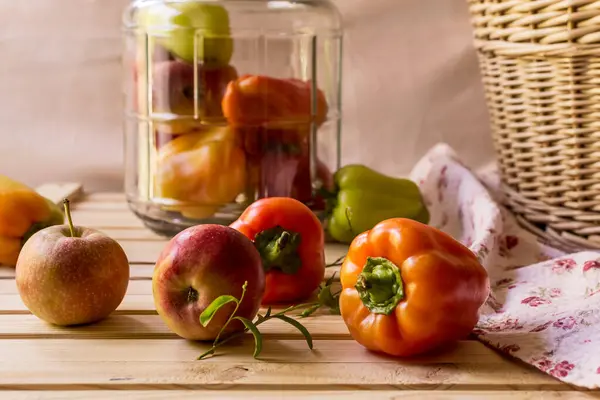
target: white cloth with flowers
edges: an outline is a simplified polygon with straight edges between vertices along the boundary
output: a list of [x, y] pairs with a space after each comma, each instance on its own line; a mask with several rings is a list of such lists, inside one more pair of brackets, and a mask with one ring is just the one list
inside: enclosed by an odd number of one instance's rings
[[433, 148], [413, 169], [410, 178], [419, 184], [431, 212], [430, 224], [452, 235], [476, 253], [490, 275], [492, 293], [482, 309], [482, 314], [475, 333], [480, 340], [565, 382], [587, 388], [600, 388], [600, 252], [584, 252], [568, 254], [540, 244], [535, 236], [519, 226], [512, 215], [501, 205], [496, 196], [497, 178], [491, 175], [491, 180], [478, 176], [463, 165], [451, 148], [443, 143]]

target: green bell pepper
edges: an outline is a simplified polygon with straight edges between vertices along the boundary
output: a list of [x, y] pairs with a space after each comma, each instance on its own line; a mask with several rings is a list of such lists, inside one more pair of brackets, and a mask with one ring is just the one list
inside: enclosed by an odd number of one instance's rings
[[381, 221], [392, 218], [406, 218], [429, 224], [430, 214], [423, 200], [419, 187], [412, 181], [408, 179], [396, 178], [384, 175], [363, 165], [347, 165], [338, 170], [334, 175], [335, 190], [328, 194], [328, 206], [327, 229], [330, 236], [336, 241], [349, 244], [359, 234], [371, 229]]

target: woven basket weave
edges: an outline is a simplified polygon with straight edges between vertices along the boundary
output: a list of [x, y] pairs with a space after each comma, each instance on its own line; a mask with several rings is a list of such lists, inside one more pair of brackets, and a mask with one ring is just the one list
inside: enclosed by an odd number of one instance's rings
[[564, 249], [600, 248], [600, 1], [580, 0], [468, 0], [474, 34], [492, 127], [492, 132], [507, 206], [516, 214], [520, 222], [551, 244]]

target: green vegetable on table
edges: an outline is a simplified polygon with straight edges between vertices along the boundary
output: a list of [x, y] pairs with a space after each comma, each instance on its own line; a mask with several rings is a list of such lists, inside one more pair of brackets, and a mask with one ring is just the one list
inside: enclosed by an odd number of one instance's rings
[[391, 218], [405, 218], [428, 224], [430, 219], [430, 215], [419, 188], [413, 181], [403, 178], [396, 178], [384, 175], [366, 166], [353, 164], [342, 167], [334, 175], [335, 190], [327, 195], [329, 204], [329, 211], [327, 223], [327, 229], [330, 236], [336, 241], [349, 244], [358, 234], [371, 229], [381, 221]]

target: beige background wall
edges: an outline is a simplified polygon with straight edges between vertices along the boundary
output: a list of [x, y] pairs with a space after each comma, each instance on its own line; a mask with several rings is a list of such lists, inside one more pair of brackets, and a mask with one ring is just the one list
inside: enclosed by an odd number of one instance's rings
[[[88, 189], [120, 189], [122, 184], [121, 80], [120, 59], [121, 44], [119, 28], [121, 11], [129, 0], [0, 0], [0, 172], [34, 185], [47, 181], [82, 181]], [[405, 174], [426, 150], [440, 140], [449, 143], [474, 167], [490, 161], [492, 155], [487, 116], [471, 35], [465, 0], [336, 0], [347, 25], [344, 66], [344, 162], [363, 162], [390, 174]]]

